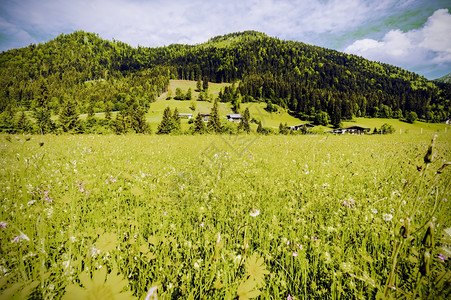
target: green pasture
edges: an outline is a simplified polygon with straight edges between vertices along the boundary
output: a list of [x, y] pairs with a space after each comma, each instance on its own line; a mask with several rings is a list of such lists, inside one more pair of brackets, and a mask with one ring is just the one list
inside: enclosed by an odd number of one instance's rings
[[276, 136], [240, 135], [235, 136], [79, 135], [44, 136], [0, 135], [0, 192], [2, 196], [0, 219], [0, 299], [145, 299], [147, 295], [157, 295], [159, 299], [343, 299], [412, 298], [446, 299], [450, 292], [451, 200], [450, 196], [451, 168], [445, 164], [451, 161], [450, 133], [439, 132], [430, 154], [426, 155], [434, 133], [414, 134], [410, 133], [401, 135], [373, 136], [332, 135]]

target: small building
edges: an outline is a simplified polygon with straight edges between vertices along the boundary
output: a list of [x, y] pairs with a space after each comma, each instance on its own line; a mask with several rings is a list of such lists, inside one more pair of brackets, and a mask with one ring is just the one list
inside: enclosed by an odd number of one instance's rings
[[202, 118], [204, 122], [208, 122], [210, 118], [210, 114], [200, 114], [200, 115]]
[[301, 130], [302, 129], [306, 130], [311, 129], [314, 127], [315, 127], [315, 125], [310, 123], [306, 123], [302, 124], [293, 126], [289, 126], [288, 129], [295, 131]]
[[329, 133], [340, 134], [346, 134], [344, 133], [351, 134], [355, 134], [360, 135], [365, 134], [370, 132], [371, 128], [367, 128], [359, 126], [350, 126], [352, 127], [342, 128], [336, 129], [332, 131], [327, 132]]
[[241, 114], [227, 114], [227, 120], [231, 122], [235, 122], [237, 123], [241, 122], [242, 118]]
[[191, 119], [193, 115], [192, 113], [179, 113], [179, 117], [182, 118], [187, 119]]

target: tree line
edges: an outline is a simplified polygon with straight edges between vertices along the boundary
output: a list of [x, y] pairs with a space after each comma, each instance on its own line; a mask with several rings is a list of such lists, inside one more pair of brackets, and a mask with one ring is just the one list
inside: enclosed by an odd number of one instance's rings
[[[58, 130], [71, 131], [78, 126], [59, 126], [50, 116], [67, 114], [68, 106], [75, 105], [77, 112], [92, 116], [99, 111], [109, 115], [113, 110], [119, 112], [122, 124], [130, 123], [134, 131], [141, 131], [139, 117], [133, 117], [146, 113], [151, 103], [168, 88], [170, 79], [187, 79], [197, 81], [197, 89], [207, 99], [208, 82], [230, 82], [235, 84], [222, 90], [218, 100], [230, 103], [233, 111], [238, 112], [242, 102], [266, 102], [268, 111], [274, 111], [279, 106], [289, 110], [291, 114], [305, 120], [325, 120], [337, 127], [341, 121], [358, 117], [407, 118], [414, 114], [420, 119], [430, 122], [438, 122], [450, 117], [451, 84], [432, 82], [416, 74], [391, 65], [374, 62], [355, 56], [298, 42], [284, 41], [253, 31], [231, 34], [213, 38], [206, 43], [198, 45], [175, 45], [153, 48], [140, 47], [134, 48], [118, 41], [105, 41], [95, 34], [78, 31], [68, 35], [61, 35], [49, 42], [0, 53], [0, 129], [8, 133], [12, 127], [23, 128], [29, 127], [28, 121], [33, 120], [32, 125], [41, 133]], [[191, 98], [191, 90], [186, 93], [176, 89], [174, 99], [183, 100]], [[92, 117], [84, 125], [85, 129], [94, 127]]]

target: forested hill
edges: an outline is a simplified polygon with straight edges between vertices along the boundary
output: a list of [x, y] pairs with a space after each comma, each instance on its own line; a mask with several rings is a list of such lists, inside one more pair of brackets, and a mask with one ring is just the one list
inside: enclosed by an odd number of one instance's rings
[[67, 35], [62, 35], [47, 43], [0, 53], [0, 110], [3, 111], [9, 107], [31, 109], [46, 107], [56, 112], [64, 101], [75, 100], [81, 112], [91, 109], [98, 111], [109, 109], [122, 110], [128, 105], [137, 105], [146, 108], [167, 86], [170, 78], [197, 80], [201, 78], [213, 82], [229, 82], [238, 81], [236, 94], [229, 97], [222, 97], [221, 101], [265, 101], [287, 108], [300, 117], [325, 112], [329, 115], [331, 123], [338, 124], [341, 119], [349, 119], [354, 116], [387, 117], [402, 118], [412, 111], [420, 117], [429, 121], [439, 121], [450, 116], [450, 84], [439, 84], [397, 67], [371, 61], [355, 56], [298, 42], [280, 40], [255, 31], [235, 33], [213, 38], [205, 43], [197, 45], [171, 45], [166, 47], [150, 48], [142, 47], [134, 48], [117, 41], [106, 41], [93, 34], [80, 31]]

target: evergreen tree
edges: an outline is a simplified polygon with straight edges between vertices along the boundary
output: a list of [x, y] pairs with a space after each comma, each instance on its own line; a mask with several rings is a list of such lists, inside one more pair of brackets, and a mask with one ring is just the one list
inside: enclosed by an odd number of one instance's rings
[[262, 125], [262, 122], [260, 121], [258, 122], [257, 133], [259, 134], [263, 134], [264, 132]]
[[196, 90], [197, 92], [201, 92], [202, 90], [202, 84], [200, 76], [199, 75], [196, 85]]
[[11, 105], [7, 105], [5, 111], [2, 112], [0, 116], [0, 130], [1, 132], [10, 133], [14, 133], [16, 129], [15, 128], [14, 119], [15, 115], [15, 111]]
[[136, 133], [147, 133], [149, 129], [149, 127], [146, 121], [145, 114], [145, 113], [141, 107], [138, 106], [132, 110], [130, 115], [131, 119], [131, 124]]
[[243, 115], [240, 123], [238, 127], [238, 130], [242, 130], [249, 134], [250, 131], [250, 123], [249, 125], [250, 115], [249, 110], [247, 107]]
[[208, 129], [212, 132], [216, 133], [220, 133], [221, 131], [221, 123], [219, 118], [218, 107], [218, 103], [217, 99], [214, 103], [210, 113], [210, 118], [207, 125]]
[[116, 134], [123, 134], [127, 133], [128, 129], [128, 123], [126, 113], [124, 110], [122, 110], [116, 114], [116, 117], [114, 123], [114, 130]]
[[73, 132], [77, 131], [80, 126], [79, 116], [77, 106], [74, 100], [70, 99], [67, 99], [63, 105], [59, 114], [59, 123], [64, 132]]
[[208, 85], [208, 78], [205, 76], [203, 79], [203, 83], [202, 85], [203, 91], [207, 91], [209, 86]]
[[22, 133], [30, 133], [32, 130], [32, 125], [30, 120], [25, 113], [23, 109], [19, 114], [18, 118], [15, 124], [15, 129], [16, 127], [17, 132]]
[[199, 113], [198, 113], [195, 119], [193, 129], [193, 133], [203, 134], [206, 132], [206, 128], [205, 123], [203, 120], [203, 119]]
[[51, 119], [51, 111], [48, 109], [44, 107], [35, 107], [33, 111], [33, 116], [36, 121], [37, 129], [38, 129], [38, 133], [43, 134], [49, 133], [53, 128], [53, 124], [54, 125]]
[[163, 115], [162, 120], [158, 126], [156, 134], [169, 134], [173, 132], [174, 128], [174, 123], [173, 116], [171, 110], [169, 106], [167, 106], [163, 113]]
[[177, 108], [175, 108], [173, 114], [172, 120], [174, 125], [174, 131], [180, 131], [181, 129], [181, 121], [179, 113]]
[[186, 99], [187, 100], [191, 100], [192, 98], [192, 92], [191, 88], [189, 88], [186, 94], [185, 100]]

